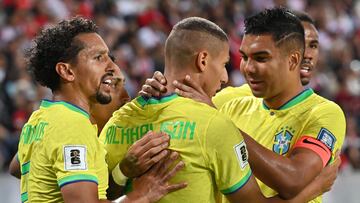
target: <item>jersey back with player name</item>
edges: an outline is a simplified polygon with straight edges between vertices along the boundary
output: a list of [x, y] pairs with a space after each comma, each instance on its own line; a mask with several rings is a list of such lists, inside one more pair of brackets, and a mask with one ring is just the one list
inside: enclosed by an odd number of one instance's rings
[[97, 128], [91, 124], [88, 114], [81, 109], [69, 103], [60, 101], [58, 102], [43, 100], [39, 109], [34, 112], [23, 128], [19, 142], [18, 157], [21, 167], [21, 198], [22, 202], [63, 202], [60, 188], [65, 185], [73, 182], [82, 181], [90, 181], [98, 184], [99, 196], [102, 199], [106, 199], [107, 182], [108, 178], [104, 150], [101, 144], [97, 138]]
[[[281, 107], [277, 110], [270, 109], [264, 104], [262, 99], [251, 96], [232, 100], [224, 104], [220, 111], [230, 117], [237, 127], [248, 134], [263, 146], [282, 156], [288, 156], [296, 142], [303, 136], [308, 136], [316, 138], [326, 145], [331, 151], [333, 157], [337, 149], [341, 149], [345, 134], [345, 118], [343, 113], [339, 106], [332, 102], [325, 99], [314, 93], [311, 89], [307, 89]], [[268, 197], [273, 196], [277, 193], [258, 180], [259, 185], [264, 195]], [[311, 202], [321, 202], [321, 197], [319, 197]]]
[[100, 140], [104, 142], [107, 153], [107, 160], [110, 171], [122, 160], [128, 148], [150, 130], [157, 132], [162, 131], [168, 133], [170, 137], [170, 149], [179, 152], [181, 160], [185, 162], [185, 168], [178, 173], [171, 181], [176, 182], [184, 181], [188, 182], [188, 186], [184, 189], [169, 194], [160, 200], [160, 202], [218, 202], [220, 199], [220, 193], [227, 194], [235, 191], [243, 186], [251, 176], [251, 171], [247, 161], [247, 150], [243, 139], [238, 130], [231, 121], [217, 111], [204, 104], [172, 94], [168, 96], [160, 98], [151, 98], [146, 100], [140, 96], [114, 113], [113, 116], [105, 126], [100, 136]]

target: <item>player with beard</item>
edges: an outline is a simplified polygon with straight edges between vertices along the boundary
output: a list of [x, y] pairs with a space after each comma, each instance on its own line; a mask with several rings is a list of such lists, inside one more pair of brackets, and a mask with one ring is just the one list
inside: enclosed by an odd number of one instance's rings
[[[338, 105], [319, 96], [310, 89], [306, 89], [300, 85], [307, 85], [318, 55], [318, 37], [315, 27], [303, 20], [302, 25], [309, 30], [304, 32], [301, 28], [299, 20], [289, 10], [278, 8], [263, 11], [245, 20], [245, 34], [239, 51], [243, 57], [240, 68], [250, 86], [252, 94], [248, 96], [238, 95], [233, 99], [223, 99], [218, 106], [215, 101], [215, 105], [223, 113], [229, 117], [243, 133], [249, 152], [249, 161], [261, 187], [263, 194], [269, 197], [279, 193], [282, 197], [290, 198], [297, 194], [312, 180], [321, 172], [323, 167], [332, 162], [335, 156], [335, 152], [341, 149], [345, 133], [345, 120], [343, 112]], [[178, 94], [211, 104], [211, 101], [199, 84], [191, 83], [191, 87], [186, 87], [178, 82], [174, 81]], [[321, 202], [321, 196], [319, 196], [311, 202]], [[151, 85], [160, 90], [159, 84]], [[158, 76], [157, 80], [165, 79]], [[305, 59], [301, 62], [303, 54]], [[186, 77], [188, 83], [190, 78]], [[146, 85], [143, 90], [147, 89]], [[301, 178], [297, 178], [300, 174]]]
[[[99, 139], [104, 142], [107, 152], [107, 159], [110, 171], [116, 167], [117, 163], [122, 160], [128, 148], [149, 129], [167, 132], [171, 136], [170, 149], [178, 151], [186, 165], [185, 169], [173, 178], [186, 180], [190, 183], [186, 189], [170, 194], [160, 201], [163, 202], [221, 202], [221, 192], [232, 202], [304, 202], [311, 199], [318, 189], [325, 186], [320, 183], [320, 188], [316, 181], [304, 190], [300, 194], [290, 201], [284, 201], [277, 197], [266, 199], [262, 196], [255, 181], [248, 163], [246, 146], [238, 129], [222, 114], [206, 105], [186, 98], [180, 97], [174, 93], [174, 87], [170, 83], [166, 86], [169, 90], [168, 94], [160, 97], [152, 97], [148, 98], [138, 97], [115, 112], [103, 129]], [[173, 28], [165, 43], [165, 75], [169, 81], [181, 80], [189, 73], [204, 90], [208, 96], [213, 96], [222, 84], [226, 83], [228, 78], [225, 66], [229, 58], [229, 50], [228, 39], [224, 31], [215, 24], [205, 19], [194, 17], [190, 17], [178, 22]], [[126, 185], [131, 192], [131, 186], [128, 181]]]
[[[305, 41], [305, 48], [303, 61], [302, 61], [300, 73], [302, 85], [304, 86], [308, 85], [312, 77], [318, 61], [319, 53], [319, 35], [317, 30], [315, 26], [315, 22], [306, 12], [297, 11], [293, 13], [299, 18], [304, 29]], [[180, 91], [178, 92], [181, 96], [193, 98], [193, 99], [207, 103], [212, 106], [219, 108], [225, 103], [235, 98], [253, 95], [250, 88], [248, 84], [246, 84], [236, 87], [229, 86], [223, 89], [210, 99], [202, 92], [196, 91], [199, 90], [196, 85], [192, 81], [190, 77], [185, 77], [185, 84], [191, 85], [189, 86], [178, 84], [177, 86]], [[166, 84], [166, 80], [161, 73], [157, 71], [154, 74], [153, 78], [146, 80], [146, 84], [142, 88], [140, 95], [146, 96], [150, 96], [152, 95], [156, 96], [160, 94], [160, 91], [165, 92], [166, 91], [165, 87], [160, 84], [163, 79], [164, 85]], [[194, 88], [190, 87], [194, 86]]]
[[[101, 37], [97, 33], [97, 26], [92, 22], [79, 17], [71, 20], [61, 22], [55, 26], [44, 30], [35, 40], [32, 48], [28, 50], [29, 68], [38, 83], [51, 89], [53, 94], [52, 100], [43, 100], [39, 109], [33, 113], [23, 128], [19, 143], [18, 157], [21, 167], [21, 202], [107, 202], [106, 193], [108, 178], [107, 165], [105, 161], [105, 152], [97, 137], [97, 130], [96, 125], [92, 125], [89, 114], [96, 103], [106, 104], [112, 101], [111, 92], [116, 80], [114, 73], [118, 68], [111, 58], [108, 48]], [[182, 161], [167, 173], [170, 165], [177, 155], [173, 153], [170, 158], [159, 162], [147, 173], [139, 178], [134, 185], [135, 191], [114, 202], [152, 202], [156, 201], [169, 192], [182, 188], [186, 184], [168, 184], [167, 182], [182, 165]]]

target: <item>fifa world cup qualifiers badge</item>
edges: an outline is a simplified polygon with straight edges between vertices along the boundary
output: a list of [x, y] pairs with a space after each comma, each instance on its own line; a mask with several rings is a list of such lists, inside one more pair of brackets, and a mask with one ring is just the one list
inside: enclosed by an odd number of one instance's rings
[[72, 150], [70, 152], [71, 159], [71, 163], [74, 165], [79, 164], [81, 163], [80, 156], [80, 150], [76, 149]]
[[239, 162], [239, 164], [242, 170], [243, 169], [244, 169], [248, 163], [248, 154], [245, 143], [244, 141], [243, 141], [238, 144], [234, 146], [235, 153]]
[[64, 147], [64, 169], [68, 171], [73, 170], [87, 170], [86, 159], [86, 146], [80, 145], [67, 145], [65, 146]]

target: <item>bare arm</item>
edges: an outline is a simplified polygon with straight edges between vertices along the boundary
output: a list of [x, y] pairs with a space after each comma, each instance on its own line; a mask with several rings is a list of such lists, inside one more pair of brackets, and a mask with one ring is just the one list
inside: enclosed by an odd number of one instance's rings
[[13, 176], [19, 179], [21, 178], [21, 175], [20, 164], [17, 158], [17, 154], [15, 154], [9, 166], [9, 173]]
[[125, 176], [130, 178], [137, 177], [141, 175], [146, 172], [149, 168], [155, 164], [160, 160], [169, 154], [167, 147], [169, 146], [169, 142], [170, 138], [166, 133], [160, 132], [154, 132], [150, 131], [131, 146], [128, 151], [124, 159], [120, 163], [120, 168], [122, 172]]
[[167, 92], [166, 86], [167, 82], [166, 79], [162, 73], [158, 71], [156, 71], [153, 76], [152, 78], [148, 78], [145, 82], [145, 83], [142, 87], [141, 91], [139, 93], [140, 96], [149, 97], [155, 96], [157, 97]]
[[[253, 169], [255, 175], [266, 184], [276, 190], [283, 197], [288, 199], [294, 197], [302, 191], [320, 172], [322, 168], [321, 159], [312, 151], [305, 149], [295, 149], [290, 158], [280, 156], [263, 147], [251, 138], [247, 136], [251, 141], [246, 140], [250, 156], [249, 161]], [[178, 89], [175, 90], [179, 95], [190, 98], [214, 106], [211, 100], [204, 92], [201, 87], [192, 81], [190, 77], [185, 78], [186, 85], [178, 82], [174, 82], [174, 86]], [[147, 87], [143, 88], [143, 92], [149, 91], [152, 92], [158, 90], [161, 84], [157, 78], [164, 78], [164, 76], [158, 73], [155, 78], [155, 76], [147, 83]], [[319, 195], [323, 193], [315, 193]]]
[[308, 197], [307, 201], [314, 199], [318, 196], [330, 190], [336, 179], [341, 161], [340, 156], [337, 155], [335, 161], [331, 164], [325, 167], [317, 177], [307, 186], [305, 188], [302, 192], [297, 195], [298, 196]]
[[283, 199], [278, 196], [276, 196], [269, 198], [265, 198], [261, 192], [253, 175], [246, 184], [241, 188], [235, 192], [231, 194], [226, 196], [230, 202], [234, 203], [237, 202], [249, 202], [264, 203], [262, 202], [269, 203], [303, 203], [307, 202], [311, 200], [315, 197], [321, 194], [322, 191], [315, 187], [318, 187], [319, 182], [315, 183], [312, 185], [308, 187], [302, 192], [298, 195], [292, 199], [288, 200]]
[[249, 162], [253, 169], [254, 175], [267, 185], [275, 190], [283, 197], [287, 199], [293, 197], [301, 192], [322, 170], [322, 160], [311, 150], [301, 148], [293, 150], [293, 151], [289, 157], [281, 156], [267, 149], [259, 144], [248, 135], [242, 132], [249, 152]]
[[[164, 159], [159, 162], [152, 167], [149, 171], [140, 177], [135, 179], [133, 185], [134, 188], [132, 192], [112, 202], [117, 202], [128, 203], [150, 203], [155, 202], [159, 200], [164, 196], [169, 193], [173, 192], [186, 187], [188, 185], [184, 182], [178, 183], [169, 183], [169, 180], [180, 170], [184, 167], [184, 163], [180, 161], [169, 171], [170, 167], [178, 157], [178, 153], [172, 153], [169, 158]], [[107, 200], [98, 200], [98, 194], [97, 185], [92, 182], [78, 182], [66, 185], [61, 188], [61, 192], [65, 203], [80, 203], [84, 202], [88, 203], [111, 202]]]

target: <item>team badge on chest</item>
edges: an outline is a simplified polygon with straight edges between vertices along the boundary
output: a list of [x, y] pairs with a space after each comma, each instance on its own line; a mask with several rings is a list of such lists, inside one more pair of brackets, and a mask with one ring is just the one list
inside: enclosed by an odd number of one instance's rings
[[292, 128], [286, 127], [285, 128], [281, 128], [281, 131], [276, 134], [274, 138], [273, 151], [278, 154], [281, 155], [283, 155], [289, 151], [290, 147], [290, 143], [293, 136], [294, 130], [293, 132]]

